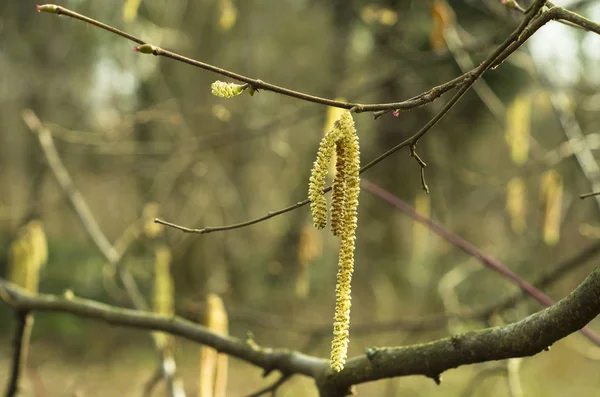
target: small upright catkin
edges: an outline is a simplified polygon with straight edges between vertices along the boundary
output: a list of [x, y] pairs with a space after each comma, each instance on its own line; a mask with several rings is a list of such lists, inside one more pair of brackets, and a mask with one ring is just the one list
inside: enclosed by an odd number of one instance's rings
[[333, 337], [330, 360], [331, 368], [337, 372], [341, 371], [346, 363], [349, 340], [349, 334], [351, 299], [351, 279], [354, 268], [354, 254], [356, 234], [358, 201], [360, 190], [360, 157], [358, 137], [356, 133], [355, 125], [350, 112], [345, 112], [334, 125], [334, 129], [323, 138], [313, 169], [309, 186], [309, 197], [311, 201], [311, 208], [315, 227], [322, 228], [326, 225], [326, 203], [323, 192], [327, 164], [332, 155], [334, 146], [336, 151], [336, 175], [333, 182], [331, 212], [331, 228], [333, 235], [341, 237], [336, 288], [336, 305], [335, 309]]
[[[202, 346], [200, 356], [198, 397], [226, 397], [227, 391], [228, 356], [208, 346]], [[206, 302], [206, 308], [202, 320], [203, 325], [214, 333], [222, 335], [228, 335], [228, 316], [223, 301], [218, 295], [210, 293], [207, 297]]]

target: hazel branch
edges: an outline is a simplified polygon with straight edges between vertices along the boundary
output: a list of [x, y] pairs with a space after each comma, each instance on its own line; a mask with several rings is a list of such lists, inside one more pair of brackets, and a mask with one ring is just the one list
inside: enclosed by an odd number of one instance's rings
[[323, 105], [347, 109], [358, 113], [362, 112], [389, 111], [397, 109], [406, 110], [422, 106], [432, 102], [448, 91], [465, 84], [469, 79], [468, 73], [407, 100], [393, 103], [363, 104], [339, 101], [312, 95], [290, 89], [246, 76], [172, 52], [151, 44], [137, 37], [106, 24], [94, 19], [75, 12], [60, 6], [48, 4], [48, 5], [37, 6], [38, 10], [70, 17], [95, 26], [132, 41], [141, 45], [134, 48], [139, 52], [168, 58], [248, 84], [249, 88], [253, 90], [264, 90], [306, 101]]

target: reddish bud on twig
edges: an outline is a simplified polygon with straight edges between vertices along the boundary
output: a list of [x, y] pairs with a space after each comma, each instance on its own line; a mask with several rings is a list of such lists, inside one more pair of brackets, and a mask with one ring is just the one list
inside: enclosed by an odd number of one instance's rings
[[140, 46], [135, 46], [134, 49], [137, 53], [138, 52], [146, 54], [154, 54], [157, 48], [157, 47], [154, 46], [150, 44], [144, 44]]

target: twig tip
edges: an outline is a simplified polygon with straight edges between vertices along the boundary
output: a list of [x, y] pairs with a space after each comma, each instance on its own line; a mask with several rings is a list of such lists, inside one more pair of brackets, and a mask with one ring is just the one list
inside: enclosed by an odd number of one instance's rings
[[38, 12], [57, 13], [58, 6], [50, 4], [46, 4], [44, 5], [36, 5], [36, 9]]

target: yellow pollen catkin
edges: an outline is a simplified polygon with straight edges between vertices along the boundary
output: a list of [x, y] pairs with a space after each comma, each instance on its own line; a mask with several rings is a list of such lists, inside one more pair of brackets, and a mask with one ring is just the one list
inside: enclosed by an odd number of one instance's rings
[[335, 371], [341, 371], [345, 365], [349, 341], [350, 312], [351, 304], [351, 279], [354, 268], [354, 254], [356, 234], [358, 201], [360, 190], [359, 180], [360, 164], [359, 142], [351, 115], [348, 111], [343, 115], [338, 124], [342, 134], [338, 145], [343, 148], [344, 170], [344, 179], [345, 179], [342, 226], [340, 232], [341, 240], [338, 264], [336, 291], [336, 305], [332, 346], [330, 360], [331, 368]]
[[218, 80], [211, 84], [212, 95], [219, 97], [230, 98], [242, 94], [244, 90], [249, 86], [245, 84], [243, 85], [232, 83], [223, 82]]
[[340, 130], [335, 128], [325, 134], [321, 141], [318, 153], [311, 172], [309, 187], [309, 198], [311, 202], [311, 210], [314, 226], [318, 229], [322, 229], [326, 226], [327, 218], [327, 207], [326, 200], [323, 194], [323, 190], [325, 186], [325, 180], [328, 170], [328, 166], [334, 150], [336, 141], [340, 134]]
[[345, 149], [340, 140], [336, 145], [336, 163], [335, 167], [336, 171], [332, 189], [331, 216], [331, 229], [334, 236], [340, 236], [342, 232], [344, 225], [343, 223], [346, 185], [346, 163], [347, 161]]

